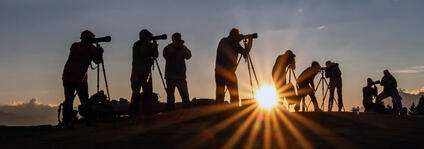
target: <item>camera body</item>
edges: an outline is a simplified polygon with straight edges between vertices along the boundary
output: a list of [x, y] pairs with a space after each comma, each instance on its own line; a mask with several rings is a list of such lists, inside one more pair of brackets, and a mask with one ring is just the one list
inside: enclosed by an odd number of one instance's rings
[[372, 85], [380, 84], [381, 83], [380, 80], [379, 80], [372, 82]]
[[241, 34], [242, 38], [245, 39], [255, 39], [259, 36], [258, 35], [257, 33], [253, 33], [251, 34], [247, 34], [245, 35]]
[[153, 35], [151, 39], [156, 41], [157, 40], [166, 40], [167, 39], [167, 35], [165, 34], [161, 34], [163, 35], [154, 36]]
[[104, 37], [94, 38], [90, 39], [90, 43], [94, 43], [105, 42], [110, 42], [111, 40], [111, 36], [106, 36]]

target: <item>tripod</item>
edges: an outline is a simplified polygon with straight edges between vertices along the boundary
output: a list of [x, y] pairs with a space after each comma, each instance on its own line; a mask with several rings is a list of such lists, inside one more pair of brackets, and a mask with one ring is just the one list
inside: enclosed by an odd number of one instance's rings
[[[165, 92], [167, 92], [167, 88], [165, 84], [165, 83], [161, 70], [157, 59], [155, 58], [154, 60], [157, 66], [159, 74], [160, 74], [161, 80], [165, 90]], [[154, 70], [154, 65], [153, 68]]]
[[[253, 63], [251, 59], [250, 53], [245, 54], [247, 55], [243, 55], [239, 57], [237, 62], [236, 67], [238, 66], [242, 58], [243, 57], [244, 57], [246, 62], [248, 66], [249, 77], [249, 81], [250, 85], [251, 93], [252, 98], [254, 98], [254, 93], [252, 77], [252, 72], [256, 82], [256, 84], [259, 88], [260, 84], [257, 77], [255, 69], [253, 65]], [[248, 41], [244, 40], [243, 42], [244, 42], [246, 48], [247, 43], [246, 42]], [[226, 88], [226, 91], [225, 89], [224, 94], [228, 91], [228, 88]]]
[[258, 81], [254, 66], [249, 53], [245, 56], [245, 60], [248, 66], [249, 76], [250, 87], [252, 96], [253, 99], [254, 97], [254, 91], [253, 87], [252, 74], [253, 73], [256, 83], [256, 84], [259, 88], [260, 84], [259, 81]]
[[[329, 86], [328, 88], [329, 85], [325, 77], [324, 76], [324, 72], [322, 69], [320, 72], [321, 76], [319, 81], [315, 89], [316, 92], [321, 84], [321, 88], [323, 96], [322, 102], [321, 109], [325, 109], [324, 108], [325, 99], [329, 90]], [[336, 103], [337, 105], [337, 100]]]
[[[329, 84], [324, 76], [324, 70], [322, 70], [320, 71], [321, 75], [320, 79], [315, 89], [316, 92], [321, 84], [321, 88], [323, 96], [322, 100], [321, 109], [324, 109], [325, 100], [328, 92], [329, 90]], [[339, 105], [337, 101], [333, 99], [333, 103], [334, 102], [337, 104], [335, 105]], [[310, 101], [307, 108], [309, 108], [309, 104], [310, 106], [311, 101]], [[329, 107], [331, 106], [332, 107], [332, 102], [330, 106], [329, 104]], [[342, 107], [343, 109], [344, 111], [344, 106]], [[332, 108], [330, 108], [328, 108], [330, 109]]]
[[[165, 93], [167, 93], [167, 87], [166, 87], [164, 79], [159, 65], [157, 58], [153, 58], [157, 66], [159, 74], [161, 78], [161, 80], [165, 90]], [[158, 45], [157, 44], [157, 40], [153, 40], [154, 44]], [[154, 67], [153, 65], [153, 69], [154, 71]]]
[[[107, 99], [110, 100], [110, 95], [107, 79], [105, 70], [103, 57], [102, 57], [100, 62], [95, 69], [97, 69], [97, 93], [98, 93], [101, 91], [99, 90], [100, 86], [100, 63], [103, 71], [103, 74], [105, 82], [105, 84], [107, 92]], [[97, 49], [101, 48], [100, 44], [98, 43], [96, 43], [96, 47]]]
[[[300, 88], [296, 81], [296, 77], [297, 78], [295, 73], [293, 69], [291, 68], [286, 69], [288, 70], [289, 76], [288, 83], [291, 83], [291, 80], [292, 76], [291, 78], [292, 74], [295, 81], [294, 92], [295, 90], [296, 95], [299, 95], [298, 90]], [[305, 112], [306, 103], [305, 102], [305, 98], [303, 98], [301, 99], [302, 107], [302, 112]]]

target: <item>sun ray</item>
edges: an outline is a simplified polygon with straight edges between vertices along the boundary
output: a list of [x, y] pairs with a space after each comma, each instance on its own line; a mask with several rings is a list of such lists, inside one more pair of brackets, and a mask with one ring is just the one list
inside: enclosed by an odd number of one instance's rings
[[265, 149], [271, 149], [271, 144], [272, 146], [271, 141], [272, 141], [271, 138], [271, 129], [270, 116], [270, 112], [265, 112], [264, 121], [264, 126], [263, 147]]
[[231, 117], [224, 120], [217, 124], [211, 128], [210, 129], [211, 132], [215, 133], [220, 131], [225, 128], [232, 123], [244, 116], [253, 110], [257, 107], [257, 104], [254, 104], [250, 105], [246, 108], [232, 116]]
[[307, 149], [311, 149], [313, 148], [311, 144], [302, 134], [282, 112], [282, 111], [277, 108], [275, 113], [276, 113], [278, 118], [286, 125], [288, 129], [300, 143], [301, 147]]
[[311, 130], [311, 131], [320, 136], [322, 136], [323, 139], [336, 147], [343, 147], [348, 146], [352, 148], [360, 148], [351, 142], [344, 138], [333, 133], [331, 131], [317, 123], [302, 116], [296, 113], [286, 112], [283, 111], [284, 113], [285, 114], [296, 120]]
[[276, 113], [275, 115], [276, 110], [275, 112], [276, 108], [270, 115], [271, 119], [271, 125], [275, 131], [274, 131], [273, 135], [274, 134], [276, 141], [275, 141], [279, 149], [286, 149], [287, 147], [287, 145], [284, 137], [282, 133], [282, 130], [281, 130], [279, 122], [277, 120]]
[[[219, 123], [214, 125], [210, 128], [205, 130], [199, 134], [192, 137], [188, 139], [184, 142], [180, 144], [180, 145], [182, 149], [184, 145], [190, 144], [190, 146], [198, 146], [200, 145], [212, 136], [213, 137], [216, 133], [229, 125], [246, 114], [250, 113], [249, 112], [257, 107], [257, 104], [251, 104], [249, 103], [253, 103], [248, 101], [244, 103], [246, 103], [247, 107], [241, 111], [240, 111], [235, 115], [234, 115]], [[234, 105], [229, 104], [225, 104], [223, 105], [219, 105], [207, 107], [198, 107], [201, 108], [207, 108], [205, 109], [201, 109], [193, 108], [193, 110], [188, 109], [189, 112], [184, 113], [190, 115], [196, 115], [195, 119], [196, 118], [201, 117], [197, 115], [199, 115], [206, 116], [211, 114], [215, 114], [220, 112], [225, 111], [236, 108], [240, 108], [239, 107]], [[202, 111], [210, 111], [208, 110], [212, 111], [202, 115]], [[198, 111], [194, 110], [197, 109]], [[195, 113], [200, 113], [198, 114]], [[191, 119], [186, 119], [189, 120]]]
[[246, 131], [249, 127], [252, 122], [254, 122], [254, 119], [258, 112], [259, 112], [259, 108], [256, 108], [243, 123], [230, 138], [227, 142], [223, 147], [223, 149], [230, 149], [234, 148], [234, 144], [235, 146], [238, 141], [239, 141], [241, 137]]
[[257, 135], [260, 129], [262, 123], [263, 117], [262, 117], [264, 113], [264, 110], [260, 110], [260, 112], [256, 115], [256, 119], [255, 123], [251, 126], [251, 130], [249, 134], [247, 143], [245, 144], [243, 148], [245, 149], [249, 149], [253, 147], [254, 143], [256, 143], [255, 139], [257, 138]]

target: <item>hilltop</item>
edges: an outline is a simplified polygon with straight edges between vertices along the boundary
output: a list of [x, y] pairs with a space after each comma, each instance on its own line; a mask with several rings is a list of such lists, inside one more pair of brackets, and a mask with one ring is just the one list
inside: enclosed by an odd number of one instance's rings
[[5, 148], [124, 148], [220, 148], [224, 147], [235, 148], [249, 147], [254, 148], [279, 148], [283, 147], [294, 148], [419, 148], [423, 145], [422, 136], [424, 132], [424, 117], [420, 116], [400, 117], [370, 113], [362, 113], [358, 116], [350, 112], [336, 113], [313, 113], [309, 112], [301, 113], [293, 113], [286, 111], [282, 111], [271, 114], [253, 107], [233, 108], [224, 107], [218, 108], [211, 106], [176, 111], [171, 113], [160, 113], [150, 117], [135, 119], [122, 118], [100, 122], [94, 127], [89, 127], [78, 123], [73, 129], [47, 125], [26, 127], [0, 127], [1, 136], [0, 141]]

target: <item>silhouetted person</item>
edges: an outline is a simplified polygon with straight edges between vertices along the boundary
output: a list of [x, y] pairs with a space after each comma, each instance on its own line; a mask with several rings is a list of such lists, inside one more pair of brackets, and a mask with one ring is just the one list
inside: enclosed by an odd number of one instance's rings
[[382, 101], [384, 99], [390, 96], [393, 100], [394, 101], [393, 108], [397, 110], [397, 112], [403, 111], [402, 110], [402, 103], [401, 101], [402, 99], [399, 94], [397, 88], [397, 83], [396, 79], [392, 76], [388, 70], [385, 70], [383, 71], [384, 75], [380, 82], [380, 85], [384, 87], [383, 91], [378, 95], [376, 99], [376, 103], [378, 103]]
[[313, 61], [311, 65], [311, 67], [309, 67], [300, 74], [296, 81], [299, 87], [298, 92], [299, 96], [304, 99], [307, 96], [305, 95], [309, 95], [314, 106], [314, 110], [317, 111], [321, 111], [318, 105], [315, 94], [315, 88], [314, 79], [317, 74], [321, 71], [321, 67], [319, 63], [315, 61]]
[[[133, 55], [131, 79], [132, 96], [131, 98], [132, 102], [137, 101], [140, 97], [142, 105], [142, 111], [147, 114], [150, 114], [152, 111], [152, 81], [152, 72], [151, 72], [154, 61], [158, 56], [158, 45], [152, 41], [152, 33], [145, 29], [144, 29], [139, 32], [139, 40], [134, 43], [133, 48]], [[143, 95], [142, 99], [140, 92], [141, 88], [143, 88]], [[136, 105], [136, 112], [139, 112], [139, 105]]]
[[331, 111], [333, 106], [334, 98], [334, 92], [337, 88], [338, 104], [338, 112], [340, 112], [341, 111], [343, 107], [342, 94], [342, 81], [341, 74], [342, 74], [339, 68], [339, 64], [334, 62], [328, 61], [326, 63], [326, 67], [324, 68], [325, 72], [325, 77], [330, 79], [328, 88], [329, 86], [330, 95], [329, 100], [328, 111]]
[[69, 56], [64, 68], [62, 77], [63, 83], [64, 88], [65, 100], [63, 108], [63, 123], [66, 125], [72, 123], [73, 103], [76, 91], [80, 100], [82, 106], [87, 108], [88, 104], [88, 96], [87, 73], [89, 66], [92, 61], [97, 64], [102, 62], [103, 49], [96, 47], [89, 41], [96, 36], [90, 31], [86, 30], [81, 33], [81, 42], [76, 42], [71, 45]]
[[252, 39], [248, 39], [248, 43], [244, 48], [238, 43], [244, 38], [240, 33], [239, 29], [233, 28], [230, 32], [228, 37], [222, 38], [219, 43], [217, 50], [216, 62], [215, 69], [216, 95], [216, 104], [220, 104], [224, 103], [225, 89], [225, 85], [228, 89], [230, 94], [230, 103], [238, 103], [239, 99], [238, 86], [238, 81], [235, 73], [237, 66], [237, 62], [238, 54], [241, 54], [245, 56], [248, 54], [252, 46]]
[[291, 50], [287, 50], [285, 53], [277, 57], [277, 58], [272, 70], [272, 76], [274, 83], [275, 86], [278, 92], [276, 92], [280, 95], [289, 89], [289, 87], [284, 87], [287, 83], [286, 79], [287, 73], [290, 69], [294, 70], [295, 68], [295, 56]]
[[378, 91], [376, 86], [374, 85], [379, 83], [379, 81], [375, 82], [370, 78], [368, 78], [367, 81], [367, 86], [366, 86], [362, 88], [363, 96], [363, 105], [365, 109], [365, 112], [368, 112], [373, 110], [375, 103], [373, 101], [373, 97], [376, 97], [377, 95], [377, 91]]
[[185, 60], [190, 59], [192, 55], [190, 51], [184, 44], [184, 40], [181, 39], [181, 33], [174, 33], [172, 36], [172, 43], [166, 46], [163, 51], [163, 55], [166, 60], [165, 72], [165, 76], [167, 87], [167, 98], [168, 110], [175, 110], [175, 95], [174, 97], [175, 88], [178, 88], [178, 90], [182, 99], [184, 107], [188, 107], [190, 104], [189, 96], [186, 78], [186, 67]]

